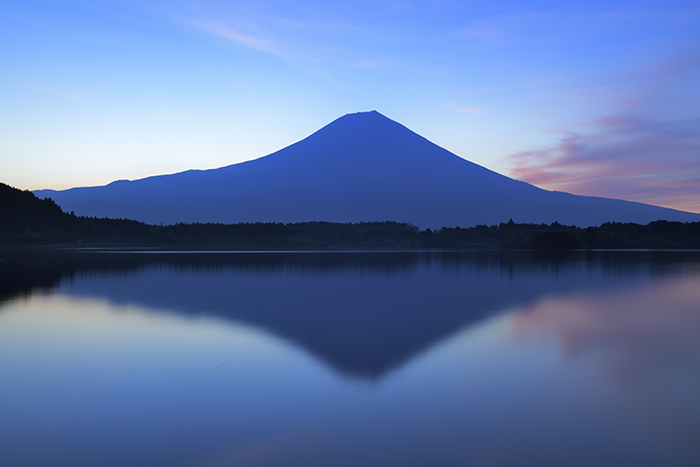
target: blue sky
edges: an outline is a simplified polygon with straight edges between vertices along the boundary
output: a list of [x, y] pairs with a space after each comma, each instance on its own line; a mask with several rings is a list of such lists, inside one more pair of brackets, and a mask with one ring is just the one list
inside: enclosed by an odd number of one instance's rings
[[23, 0], [0, 5], [0, 181], [28, 190], [93, 185], [197, 168], [213, 168], [260, 157], [297, 141], [345, 113], [375, 109], [459, 155], [498, 172], [550, 189], [633, 200], [700, 212], [700, 5], [697, 1], [611, 1], [601, 2], [509, 1], [361, 1], [349, 2], [305, 1], [62, 1]]

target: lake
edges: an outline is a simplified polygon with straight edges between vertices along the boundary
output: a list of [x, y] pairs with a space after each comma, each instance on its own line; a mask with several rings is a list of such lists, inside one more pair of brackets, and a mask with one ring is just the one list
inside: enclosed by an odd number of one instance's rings
[[576, 252], [553, 254], [526, 252], [339, 252], [273, 253], [120, 251], [83, 250], [79, 251], [0, 251], [0, 465], [7, 466], [524, 466], [700, 466], [700, 252]]

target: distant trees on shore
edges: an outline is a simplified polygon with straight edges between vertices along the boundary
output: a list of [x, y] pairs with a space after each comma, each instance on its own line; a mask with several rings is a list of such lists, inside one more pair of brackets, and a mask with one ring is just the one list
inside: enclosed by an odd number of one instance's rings
[[490, 226], [482, 225], [466, 228], [454, 227], [422, 231], [410, 224], [390, 221], [350, 223], [310, 222], [284, 224], [280, 223], [254, 223], [232, 224], [207, 223], [179, 224], [163, 226], [147, 224], [131, 220], [87, 217], [64, 213], [51, 199], [39, 199], [31, 192], [16, 189], [0, 182], [0, 245], [11, 246], [42, 245], [78, 245], [102, 246], [133, 245], [193, 248], [219, 248], [245, 250], [383, 249], [523, 249], [546, 250], [592, 249], [700, 249], [700, 222], [689, 223], [658, 221], [645, 225], [616, 223], [606, 223], [597, 227], [582, 228], [555, 223], [549, 224], [517, 224], [512, 221]]

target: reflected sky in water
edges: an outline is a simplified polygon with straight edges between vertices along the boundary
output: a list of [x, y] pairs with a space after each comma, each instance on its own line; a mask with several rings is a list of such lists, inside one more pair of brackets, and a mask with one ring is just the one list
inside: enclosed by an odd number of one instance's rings
[[592, 252], [543, 257], [529, 253], [423, 253], [203, 254], [51, 253], [5, 253], [0, 268], [0, 465], [181, 465], [185, 466], [266, 465], [699, 465], [700, 456], [700, 292], [700, 255], [694, 252]]

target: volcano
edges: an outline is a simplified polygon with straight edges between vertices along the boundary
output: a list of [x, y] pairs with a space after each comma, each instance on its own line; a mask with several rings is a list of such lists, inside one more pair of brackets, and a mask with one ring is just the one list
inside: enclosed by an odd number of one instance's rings
[[700, 220], [700, 215], [633, 202], [549, 191], [504, 176], [461, 158], [375, 111], [344, 115], [301, 141], [261, 158], [212, 170], [193, 170], [131, 181], [121, 180], [103, 186], [74, 188], [62, 191], [38, 190], [34, 192], [39, 198], [50, 197], [67, 212], [89, 216], [132, 219], [154, 224], [206, 222], [232, 223], [253, 222], [294, 222], [315, 221], [352, 222], [389, 220], [411, 223], [421, 228], [466, 227], [482, 224], [491, 225], [512, 219], [518, 223], [558, 223], [582, 226], [599, 225], [605, 222], [633, 222], [643, 224], [658, 220], [691, 222]]

